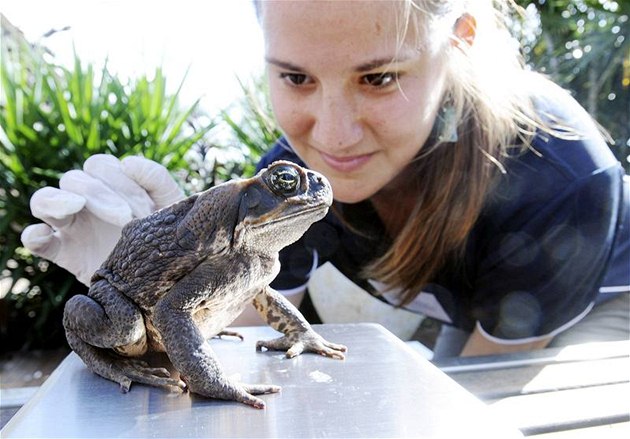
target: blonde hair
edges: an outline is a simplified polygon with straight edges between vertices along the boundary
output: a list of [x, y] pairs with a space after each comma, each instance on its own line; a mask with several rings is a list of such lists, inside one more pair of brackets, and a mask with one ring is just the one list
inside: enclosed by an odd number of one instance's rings
[[[418, 181], [414, 183], [418, 193], [413, 211], [403, 228], [387, 251], [364, 269], [364, 276], [378, 279], [393, 287], [402, 289], [401, 305], [413, 300], [446, 262], [458, 259], [464, 248], [466, 239], [478, 218], [486, 198], [498, 173], [505, 172], [501, 162], [519, 145], [527, 146], [536, 128], [547, 129], [536, 113], [532, 98], [532, 73], [526, 70], [519, 53], [519, 46], [508, 30], [507, 21], [517, 10], [512, 1], [474, 0], [405, 0], [402, 4], [398, 26], [399, 46], [408, 35], [416, 35], [424, 50], [440, 51], [444, 58], [447, 79], [443, 105], [448, 107], [457, 128], [457, 141], [445, 142], [434, 138], [434, 142], [423, 147], [412, 164]], [[468, 13], [476, 22], [476, 31], [473, 44], [453, 40], [456, 21]]]

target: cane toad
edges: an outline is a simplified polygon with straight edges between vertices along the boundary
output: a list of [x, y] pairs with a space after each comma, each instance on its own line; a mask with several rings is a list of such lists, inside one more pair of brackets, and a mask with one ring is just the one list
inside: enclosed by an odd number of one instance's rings
[[[289, 358], [308, 351], [343, 360], [345, 347], [325, 340], [315, 332], [295, 307], [269, 285], [279, 271], [278, 251], [301, 237], [311, 224], [324, 216], [332, 202], [331, 187], [323, 176], [289, 162], [275, 162], [252, 178], [226, 182], [130, 223], [123, 229], [121, 238], [108, 258], [93, 276], [87, 295], [76, 295], [66, 303], [63, 321], [69, 345], [93, 372], [120, 384], [122, 391], [128, 391], [133, 382], [191, 391], [207, 397], [238, 401], [259, 408], [264, 408], [264, 401], [252, 395], [278, 392], [280, 387], [263, 384], [241, 384], [227, 377], [220, 367], [207, 339], [220, 334], [251, 302], [269, 324], [285, 335], [274, 340], [257, 342], [257, 349], [286, 350]], [[153, 367], [136, 358], [153, 351], [165, 352], [183, 381], [163, 368]]]

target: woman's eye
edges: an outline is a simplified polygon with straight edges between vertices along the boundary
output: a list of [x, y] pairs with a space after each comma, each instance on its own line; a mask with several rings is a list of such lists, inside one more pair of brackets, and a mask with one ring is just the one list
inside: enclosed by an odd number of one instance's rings
[[280, 78], [290, 83], [290, 85], [297, 86], [305, 85], [309, 82], [309, 78], [306, 74], [294, 73], [281, 73]]
[[398, 73], [389, 72], [384, 73], [377, 73], [364, 75], [362, 78], [362, 82], [367, 85], [378, 88], [383, 88], [388, 86], [392, 84], [397, 81], [398, 77]]

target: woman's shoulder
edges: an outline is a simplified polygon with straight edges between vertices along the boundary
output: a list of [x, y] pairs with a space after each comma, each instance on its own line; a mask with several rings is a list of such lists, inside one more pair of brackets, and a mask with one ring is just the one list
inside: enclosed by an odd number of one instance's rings
[[573, 180], [592, 175], [598, 171], [619, 166], [618, 162], [607, 143], [607, 135], [594, 119], [571, 95], [567, 90], [539, 75], [532, 75], [533, 87], [536, 91], [533, 96], [535, 109], [544, 126], [538, 129], [531, 140], [529, 150], [524, 154], [515, 156], [513, 162], [522, 162], [540, 171], [547, 169], [553, 173], [558, 173], [558, 177]]
[[516, 151], [503, 159], [504, 171], [489, 198], [490, 206], [497, 205], [504, 213], [510, 204], [520, 212], [527, 205], [536, 211], [558, 197], [583, 190], [590, 186], [608, 185], [611, 192], [616, 189], [623, 173], [621, 165], [612, 152], [601, 129], [583, 108], [568, 92], [544, 78], [533, 76], [532, 80], [536, 86], [530, 85], [536, 92], [533, 99], [537, 113], [545, 126], [537, 130], [525, 148], [518, 147]]

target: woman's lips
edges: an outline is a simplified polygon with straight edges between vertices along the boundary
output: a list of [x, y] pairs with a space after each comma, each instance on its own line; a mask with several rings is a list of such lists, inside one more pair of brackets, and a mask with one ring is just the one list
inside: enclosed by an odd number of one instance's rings
[[351, 172], [357, 170], [370, 160], [373, 154], [368, 154], [349, 156], [340, 157], [327, 154], [320, 151], [320, 154], [324, 162], [330, 167], [337, 171], [344, 172]]

